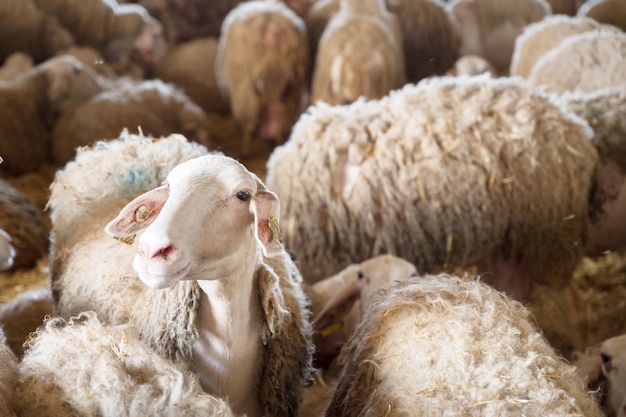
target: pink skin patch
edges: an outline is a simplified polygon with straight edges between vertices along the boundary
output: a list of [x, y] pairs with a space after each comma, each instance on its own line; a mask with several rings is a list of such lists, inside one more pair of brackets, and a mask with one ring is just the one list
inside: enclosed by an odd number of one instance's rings
[[259, 122], [253, 136], [262, 140], [279, 141], [282, 137], [282, 121], [280, 108], [282, 104], [271, 102], [264, 106], [261, 113]]

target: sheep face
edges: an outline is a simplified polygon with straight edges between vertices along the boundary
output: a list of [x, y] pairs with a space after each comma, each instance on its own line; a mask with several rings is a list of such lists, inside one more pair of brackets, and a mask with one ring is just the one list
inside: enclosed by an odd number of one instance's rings
[[42, 64], [42, 69], [46, 74], [47, 79], [48, 97], [53, 106], [57, 112], [62, 113], [83, 102], [100, 92], [102, 90], [97, 73], [90, 67], [85, 65], [76, 58], [69, 55], [63, 55], [51, 59]]
[[225, 277], [240, 264], [242, 259], [248, 259], [256, 254], [258, 241], [265, 255], [272, 256], [282, 251], [278, 229], [279, 202], [275, 194], [267, 190], [262, 182], [242, 165], [230, 158], [216, 155], [208, 155], [188, 161], [175, 167], [169, 174], [164, 184], [136, 198], [123, 208], [118, 216], [107, 225], [105, 231], [113, 237], [127, 239], [142, 230], [133, 266], [144, 284], [152, 288], [164, 288], [186, 279], [204, 280]]
[[608, 392], [608, 405], [610, 410], [615, 413], [618, 417], [626, 416], [626, 334], [608, 339], [601, 345], [602, 372], [608, 381], [609, 385]]

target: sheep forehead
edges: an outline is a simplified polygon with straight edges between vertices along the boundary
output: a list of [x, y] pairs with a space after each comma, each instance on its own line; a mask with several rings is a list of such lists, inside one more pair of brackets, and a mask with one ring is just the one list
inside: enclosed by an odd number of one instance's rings
[[210, 185], [216, 192], [224, 192], [226, 197], [237, 189], [244, 188], [249, 188], [253, 191], [256, 191], [256, 184], [254, 176], [242, 165], [238, 162], [230, 158], [218, 155], [206, 155], [185, 162], [173, 168], [167, 176], [167, 180], [171, 189], [176, 189], [180, 184], [180, 188], [184, 190], [192, 190], [199, 187], [206, 188]]

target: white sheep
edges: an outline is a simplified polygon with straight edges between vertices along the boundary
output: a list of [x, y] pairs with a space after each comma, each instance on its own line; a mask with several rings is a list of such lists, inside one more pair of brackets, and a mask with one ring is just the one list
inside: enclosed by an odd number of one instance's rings
[[621, 0], [587, 0], [582, 4], [578, 10], [577, 15], [589, 17], [601, 23], [614, 25], [622, 30], [626, 30], [626, 3]]
[[0, 172], [4, 176], [11, 176], [23, 174], [35, 170], [49, 160], [50, 133], [54, 124], [61, 114], [99, 92], [102, 88], [97, 75], [90, 69], [71, 56], [59, 56], [42, 63], [11, 82], [0, 83], [0, 155], [4, 160], [0, 166]]
[[63, 114], [58, 120], [52, 132], [51, 143], [51, 161], [60, 166], [73, 159], [77, 148], [90, 145], [99, 140], [118, 136], [125, 127], [132, 133], [141, 133], [157, 137], [174, 133], [179, 133], [206, 146], [210, 146], [209, 123], [205, 112], [184, 93], [180, 88], [157, 79], [134, 82], [130, 81], [121, 83], [98, 94], [71, 110]]
[[341, 370], [336, 389], [324, 416], [397, 416], [418, 415], [459, 416], [505, 416], [599, 417], [603, 415], [581, 377], [576, 376], [576, 368], [556, 354], [535, 325], [528, 309], [473, 277], [460, 278], [456, 276], [442, 274], [397, 281], [374, 294], [361, 324], [340, 355]]
[[472, 54], [482, 56], [488, 60], [500, 74], [506, 74], [509, 69], [516, 39], [526, 25], [539, 21], [551, 13], [550, 5], [544, 0], [453, 0], [449, 6], [457, 22], [462, 40], [461, 55]]
[[73, 35], [78, 45], [94, 47], [103, 54], [117, 72], [141, 77], [143, 73], [141, 67], [159, 61], [165, 53], [165, 41], [161, 24], [149, 14], [145, 8], [136, 4], [119, 4], [114, 0], [83, 0], [79, 2], [72, 0], [29, 0], [34, 2], [40, 9], [57, 18], [62, 25]]
[[527, 77], [539, 58], [549, 51], [557, 46], [565, 39], [571, 36], [591, 31], [604, 30], [602, 31], [615, 29], [607, 25], [602, 25], [590, 18], [582, 17], [573, 17], [561, 15], [554, 15], [548, 16], [540, 21], [528, 25], [521, 34], [516, 39], [509, 74], [513, 76]]
[[[564, 109], [555, 97], [538, 92], [520, 79], [507, 78], [499, 79], [485, 75], [472, 77], [434, 77], [396, 91], [381, 100], [360, 101], [348, 106], [315, 105], [298, 121], [288, 142], [274, 151], [267, 163], [267, 185], [280, 196], [284, 240], [307, 282], [315, 282], [353, 264], [382, 253], [393, 254], [414, 263], [419, 271], [433, 272], [448, 268], [476, 265], [480, 273], [489, 272], [484, 279], [517, 300], [528, 300], [534, 282], [548, 286], [564, 311], [573, 311], [568, 317], [573, 334], [582, 334], [581, 297], [567, 287], [572, 272], [589, 246], [589, 195], [598, 154], [592, 143], [592, 131], [585, 121]], [[576, 347], [585, 342], [576, 339]]]
[[216, 60], [215, 74], [224, 96], [229, 100], [234, 118], [240, 131], [242, 139], [241, 153], [245, 155], [252, 153], [253, 140], [266, 140], [278, 145], [285, 141], [293, 125], [302, 111], [305, 98], [305, 86], [309, 57], [307, 34], [303, 20], [282, 3], [275, 1], [266, 1], [260, 0], [243, 2], [232, 10], [223, 22]]
[[[137, 326], [143, 339], [164, 356], [184, 360], [196, 371], [205, 390], [227, 400], [235, 412], [250, 415], [295, 415], [301, 395], [301, 389], [308, 376], [312, 352], [308, 317], [299, 273], [278, 240], [278, 199], [256, 177], [234, 160], [220, 155], [206, 155], [206, 149], [184, 144], [174, 138], [156, 140], [130, 139], [98, 143], [92, 151], [83, 151], [58, 174], [52, 189], [50, 202], [53, 225], [52, 280], [57, 296], [60, 315], [67, 316], [92, 308], [107, 323], [131, 322]], [[104, 225], [108, 233], [124, 240], [143, 230], [136, 243], [128, 246], [101, 235]], [[129, 199], [124, 196], [157, 186], [124, 206]], [[118, 218], [111, 219], [121, 209]]]
[[331, 17], [320, 39], [316, 55], [312, 83], [311, 101], [332, 104], [346, 104], [356, 101], [359, 97], [376, 98], [382, 97], [392, 90], [402, 87], [406, 81], [406, 75], [402, 45], [402, 35], [398, 21], [394, 15], [388, 11], [383, 0], [341, 0], [339, 11]]
[[76, 415], [87, 417], [148, 416], [189, 416], [234, 417], [234, 413], [223, 400], [207, 394], [203, 391], [196, 375], [183, 364], [177, 364], [163, 358], [140, 341], [139, 331], [131, 325], [104, 326], [93, 312], [87, 312], [66, 321], [60, 318], [51, 318], [31, 336], [24, 356], [19, 364], [19, 380], [16, 389], [18, 415], [25, 417]]
[[600, 89], [626, 85], [626, 34], [622, 32], [593, 31], [565, 38], [559, 45], [542, 55], [537, 61], [528, 75], [528, 79], [533, 85], [538, 86], [552, 92], [559, 93], [570, 91], [589, 92]]
[[17, 360], [15, 356], [7, 344], [2, 326], [0, 326], [0, 415], [8, 417], [17, 417], [16, 410], [16, 389], [18, 377]]

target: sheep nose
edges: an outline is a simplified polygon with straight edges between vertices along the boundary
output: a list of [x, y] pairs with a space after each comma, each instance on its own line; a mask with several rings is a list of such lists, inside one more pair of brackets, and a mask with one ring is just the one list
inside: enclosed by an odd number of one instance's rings
[[147, 245], [147, 247], [140, 247], [139, 250], [140, 253], [147, 256], [147, 259], [163, 258], [161, 259], [166, 260], [176, 253], [176, 249], [171, 242], [165, 242], [167, 243], [156, 245]]

